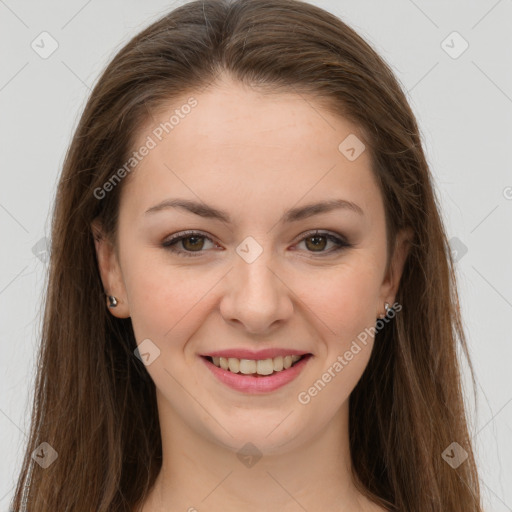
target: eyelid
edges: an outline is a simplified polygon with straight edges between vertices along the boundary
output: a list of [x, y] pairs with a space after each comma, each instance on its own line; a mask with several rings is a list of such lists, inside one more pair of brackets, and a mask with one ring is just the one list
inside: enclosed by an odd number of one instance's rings
[[[336, 253], [353, 246], [346, 238], [345, 236], [328, 230], [314, 229], [300, 234], [298, 238], [293, 242], [295, 245], [304, 241], [308, 238], [315, 236], [322, 236], [336, 244], [335, 248], [328, 251], [318, 251], [318, 257], [324, 257]], [[200, 238], [204, 238], [217, 245], [219, 245], [212, 236], [201, 231], [197, 230], [186, 230], [174, 234], [162, 243], [163, 248], [179, 256], [189, 256], [196, 257], [207, 251], [186, 251], [182, 249], [177, 250], [172, 248], [182, 240], [196, 235]], [[307, 257], [316, 258], [315, 251], [306, 251], [311, 255]]]
[[[185, 230], [174, 234], [169, 238], [162, 242], [162, 246], [167, 249], [178, 243], [182, 240], [193, 236], [197, 236], [201, 238], [205, 238], [213, 243], [219, 245], [212, 236], [204, 232], [197, 230]], [[188, 254], [194, 254], [194, 251], [184, 251], [171, 251], [177, 253], [184, 252]], [[197, 251], [198, 255], [199, 254], [206, 251]]]
[[307, 238], [314, 236], [326, 236], [324, 237], [332, 236], [347, 244], [348, 244], [348, 240], [341, 234], [327, 230], [319, 229], [313, 229], [300, 234], [296, 241], [302, 241]]

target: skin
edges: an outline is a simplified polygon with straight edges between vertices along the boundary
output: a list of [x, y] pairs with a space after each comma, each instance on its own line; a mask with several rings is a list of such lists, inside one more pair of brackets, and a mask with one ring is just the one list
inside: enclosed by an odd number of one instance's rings
[[[365, 329], [373, 327], [387, 302], [393, 305], [408, 248], [409, 232], [399, 232], [390, 272], [386, 274], [386, 237], [383, 199], [372, 174], [369, 151], [350, 162], [337, 147], [351, 133], [363, 139], [355, 125], [322, 109], [313, 99], [294, 94], [264, 94], [225, 77], [213, 87], [194, 96], [199, 103], [138, 165], [126, 181], [121, 197], [117, 254], [106, 240], [95, 242], [104, 289], [118, 299], [119, 305], [108, 310], [117, 318], [131, 317], [137, 343], [149, 338], [161, 354], [146, 368], [156, 385], [163, 449], [163, 467], [149, 497], [142, 505], [143, 512], [178, 510], [311, 512], [323, 510], [358, 511], [383, 511], [357, 491], [352, 477], [348, 433], [348, 398], [366, 368], [374, 340], [372, 335], [350, 362], [306, 405], [298, 402], [298, 393], [309, 389]], [[198, 355], [234, 347], [258, 350], [264, 348], [295, 348], [314, 354], [298, 377], [287, 385], [266, 395], [252, 395], [233, 390], [214, 378]], [[278, 223], [286, 209], [339, 197], [354, 202], [363, 210], [363, 216], [344, 208], [286, 224]], [[174, 208], [148, 215], [143, 212], [167, 198], [195, 199], [230, 213], [233, 225]], [[211, 238], [175, 244], [176, 249], [201, 251], [198, 256], [182, 257], [161, 246], [172, 235], [188, 229], [200, 231]], [[346, 237], [352, 246], [333, 253], [335, 244], [321, 237], [318, 249], [302, 235], [315, 228]], [[138, 131], [137, 148], [154, 128], [187, 101], [174, 101]], [[250, 264], [236, 253], [237, 246], [250, 235], [264, 251]], [[236, 454], [248, 441], [257, 447], [262, 456], [252, 467], [245, 467]], [[102, 227], [93, 222], [92, 230], [98, 234]]]

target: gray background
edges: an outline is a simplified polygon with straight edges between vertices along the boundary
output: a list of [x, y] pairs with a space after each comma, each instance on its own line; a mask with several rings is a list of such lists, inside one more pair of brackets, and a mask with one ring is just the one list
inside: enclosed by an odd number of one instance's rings
[[[401, 0], [367, 2], [319, 0], [311, 2], [336, 14], [363, 35], [391, 65], [406, 91], [419, 122], [452, 246], [459, 252], [457, 267], [464, 320], [477, 379], [478, 409], [474, 408], [467, 371], [465, 377], [468, 408], [487, 510], [512, 512], [512, 389], [510, 376], [512, 353], [510, 326], [506, 323], [512, 312], [512, 174], [510, 150], [512, 139], [512, 0], [452, 1]], [[0, 0], [0, 47], [3, 53], [0, 74], [1, 163], [0, 208], [1, 249], [0, 256], [0, 341], [3, 351], [0, 376], [0, 509], [7, 511], [28, 430], [34, 370], [45, 279], [44, 237], [49, 237], [50, 215], [58, 176], [68, 144], [91, 88], [106, 63], [134, 35], [169, 9], [186, 2], [98, 0], [27, 2]], [[40, 35], [45, 30], [59, 43], [56, 51], [45, 60], [31, 47], [32, 41], [42, 46]], [[465, 40], [470, 45], [460, 56]], [[463, 39], [450, 35], [456, 30]]]

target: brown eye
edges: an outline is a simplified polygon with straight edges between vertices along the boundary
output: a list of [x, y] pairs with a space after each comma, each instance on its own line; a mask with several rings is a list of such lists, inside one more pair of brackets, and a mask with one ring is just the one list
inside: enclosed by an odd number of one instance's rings
[[191, 231], [189, 232], [185, 232], [179, 233], [162, 243], [162, 247], [171, 252], [181, 256], [200, 256], [208, 247], [205, 248], [205, 240], [213, 246], [215, 245], [211, 238], [198, 232]]
[[[334, 253], [352, 246], [352, 245], [341, 236], [336, 236], [328, 232], [315, 231], [304, 234], [306, 235], [301, 239], [300, 243], [304, 242], [307, 252], [312, 253], [318, 253], [319, 256], [323, 256]], [[334, 247], [330, 249], [327, 247], [330, 242]]]
[[204, 244], [204, 238], [206, 237], [198, 236], [189, 236], [181, 239], [182, 245], [185, 250], [194, 251], [200, 250], [203, 248]]
[[[314, 235], [316, 236], [312, 236], [305, 239], [306, 243], [306, 246], [310, 249], [314, 251], [320, 251], [320, 252], [324, 249], [327, 244], [327, 237], [323, 235]], [[308, 241], [312, 241], [309, 244]]]

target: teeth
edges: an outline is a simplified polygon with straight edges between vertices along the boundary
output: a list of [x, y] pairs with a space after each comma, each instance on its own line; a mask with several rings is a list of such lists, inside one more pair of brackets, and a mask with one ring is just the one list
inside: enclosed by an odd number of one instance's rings
[[268, 375], [272, 374], [274, 370], [273, 365], [273, 359], [267, 359], [263, 360], [258, 360], [257, 363], [256, 373], [260, 375]]
[[[247, 374], [251, 374], [256, 373], [257, 366], [257, 362], [253, 360], [243, 359], [242, 360], [241, 358], [239, 367], [240, 369], [240, 373]], [[232, 372], [231, 368], [230, 369]]]
[[283, 365], [283, 357], [281, 356], [279, 356], [273, 359], [273, 367], [274, 371], [279, 371], [283, 370], [284, 366]]
[[272, 359], [270, 358], [262, 360], [255, 360], [231, 358], [217, 357], [212, 358], [213, 362], [216, 366], [234, 373], [240, 373], [248, 375], [252, 374], [265, 375], [270, 375], [274, 372], [278, 372], [291, 367], [293, 363], [297, 362], [302, 357], [297, 355], [289, 355], [285, 356], [279, 356]]
[[234, 373], [238, 373], [240, 369], [240, 360], [235, 358], [230, 358], [228, 359], [229, 371], [230, 371]]

